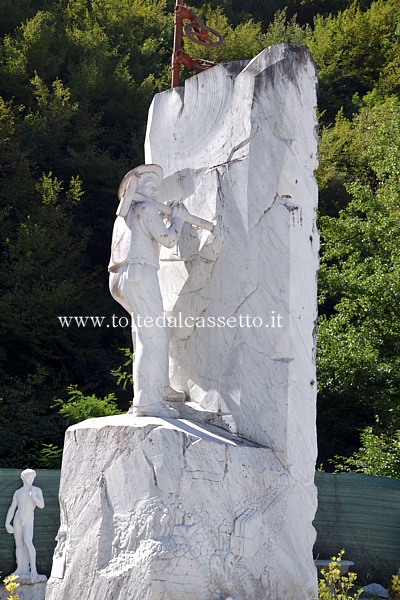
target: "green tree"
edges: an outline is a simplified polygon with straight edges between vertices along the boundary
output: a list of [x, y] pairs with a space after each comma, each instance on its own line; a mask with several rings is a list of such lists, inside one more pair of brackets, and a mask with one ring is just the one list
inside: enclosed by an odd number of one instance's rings
[[[19, 23], [10, 20], [10, 30], [4, 29], [0, 52], [0, 172], [0, 217], [2, 224], [0, 235], [1, 336], [0, 349], [1, 423], [0, 458], [6, 466], [22, 466], [32, 461], [43, 443], [61, 443], [65, 426], [60, 416], [50, 410], [54, 396], [62, 396], [69, 382], [76, 381], [85, 394], [106, 394], [111, 385], [110, 368], [117, 367], [116, 348], [127, 343], [128, 332], [113, 330], [90, 331], [63, 329], [57, 319], [58, 315], [111, 315], [116, 307], [108, 292], [106, 265], [109, 257], [109, 243], [116, 204], [116, 190], [121, 177], [133, 163], [142, 161], [142, 142], [148, 105], [167, 68], [167, 25], [171, 31], [172, 16], [164, 13], [162, 4], [155, 2], [126, 1], [76, 2], [48, 2], [26, 3]], [[120, 393], [120, 405], [127, 408], [130, 392]]]
[[345, 114], [348, 118], [359, 108], [354, 99], [354, 95], [363, 96], [374, 88], [382, 71], [386, 69], [389, 61], [394, 60], [392, 39], [397, 31], [400, 7], [399, 0], [379, 0], [372, 3], [368, 10], [362, 10], [356, 2], [335, 16], [316, 16], [313, 27], [309, 32], [307, 44], [318, 67], [319, 79], [319, 95], [320, 109], [323, 113], [324, 122], [332, 122], [342, 106]]
[[76, 379], [86, 385], [107, 381], [108, 366], [105, 349], [108, 342], [104, 333], [92, 331], [87, 334], [77, 330], [64, 334], [56, 315], [85, 313], [90, 304], [95, 305], [96, 286], [93, 281], [94, 275], [84, 255], [87, 245], [88, 235], [74, 221], [74, 208], [82, 195], [81, 184], [78, 178], [72, 178], [68, 188], [64, 189], [61, 181], [49, 174], [43, 176], [37, 186], [38, 204], [20, 225], [14, 238], [5, 239], [0, 276], [0, 313], [5, 316], [0, 320], [0, 374], [2, 402], [0, 406], [1, 421], [4, 428], [0, 442], [0, 456], [8, 458], [8, 466], [22, 466], [14, 461], [29, 462], [31, 455], [39, 446], [41, 441], [62, 439], [63, 429], [61, 421], [49, 413], [54, 394], [68, 385], [73, 371]]
[[360, 437], [361, 444], [360, 448], [349, 457], [337, 456], [331, 461], [335, 467], [335, 472], [358, 472], [370, 475], [395, 478], [400, 479], [400, 431], [397, 431], [392, 434], [383, 433], [377, 434], [373, 433], [372, 427], [366, 427]]
[[297, 24], [295, 17], [288, 21], [286, 17], [286, 10], [278, 11], [273, 20], [264, 32], [260, 22], [256, 22], [250, 18], [234, 26], [220, 7], [215, 9], [206, 7], [195, 11], [205, 23], [223, 36], [223, 45], [217, 48], [208, 48], [195, 44], [184, 37], [184, 49], [193, 57], [198, 57], [219, 63], [252, 58], [262, 51], [267, 46], [283, 42], [303, 44], [306, 39], [306, 30]]
[[400, 228], [399, 182], [400, 158], [400, 102], [395, 96], [370, 107], [366, 105], [351, 123], [347, 123], [354, 138], [359, 139], [354, 145], [364, 149], [360, 160], [365, 161], [372, 176], [345, 183], [345, 187], [351, 198], [347, 206], [339, 212], [339, 217], [325, 216], [320, 218], [320, 229], [322, 237], [322, 255], [320, 275], [320, 299], [322, 314], [319, 321], [319, 344], [318, 361], [319, 383], [319, 425], [321, 437], [328, 443], [324, 451], [339, 452], [357, 445], [357, 432], [374, 423], [376, 428], [400, 430], [400, 363], [400, 254], [399, 250]]

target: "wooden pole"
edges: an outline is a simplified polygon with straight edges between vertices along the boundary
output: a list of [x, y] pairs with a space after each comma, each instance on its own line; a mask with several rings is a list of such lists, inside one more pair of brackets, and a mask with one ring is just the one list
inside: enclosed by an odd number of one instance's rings
[[177, 59], [178, 57], [178, 53], [181, 49], [182, 45], [182, 21], [180, 17], [181, 9], [183, 0], [178, 0], [175, 7], [174, 18], [174, 39], [172, 59], [171, 64], [172, 76], [171, 87], [174, 88], [179, 86], [179, 81], [180, 63]]

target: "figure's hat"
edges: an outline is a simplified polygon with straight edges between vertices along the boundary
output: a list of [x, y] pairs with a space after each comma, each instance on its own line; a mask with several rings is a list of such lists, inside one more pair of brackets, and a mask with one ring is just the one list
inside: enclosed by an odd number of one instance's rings
[[159, 165], [153, 164], [148, 164], [144, 165], [140, 165], [129, 171], [123, 178], [118, 189], [118, 197], [120, 201], [116, 214], [125, 218], [127, 216], [132, 200], [125, 197], [125, 193], [128, 186], [132, 179], [136, 189], [139, 177], [144, 174], [147, 173], [155, 175], [156, 180], [158, 187], [160, 186], [163, 178], [163, 170]]

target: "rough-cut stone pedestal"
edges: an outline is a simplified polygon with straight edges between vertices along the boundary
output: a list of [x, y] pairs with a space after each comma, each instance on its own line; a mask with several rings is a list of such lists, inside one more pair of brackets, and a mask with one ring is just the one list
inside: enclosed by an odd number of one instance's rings
[[46, 600], [79, 599], [84, 591], [85, 600], [218, 600], [230, 597], [245, 600], [304, 600], [313, 596], [314, 570], [309, 564], [306, 544], [293, 547], [293, 539], [313, 540], [314, 533], [311, 524], [314, 508], [314, 488], [307, 489], [291, 479], [271, 450], [241, 439], [217, 427], [200, 425], [188, 421], [118, 416], [90, 420], [69, 429], [67, 433], [60, 493], [62, 500], [61, 528], [68, 531], [62, 558], [66, 561], [63, 577], [49, 579]]

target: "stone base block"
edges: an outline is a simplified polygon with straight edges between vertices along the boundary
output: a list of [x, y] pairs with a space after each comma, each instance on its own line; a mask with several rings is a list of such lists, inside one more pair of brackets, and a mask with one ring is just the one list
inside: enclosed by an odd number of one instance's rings
[[[32, 584], [20, 583], [19, 587], [17, 588], [15, 593], [17, 594], [20, 600], [45, 600], [46, 586], [46, 581]], [[7, 592], [3, 585], [0, 585], [0, 600], [6, 600], [9, 598], [10, 592]]]
[[84, 596], [86, 600], [110, 599], [116, 600], [284, 600], [316, 598], [316, 569], [311, 555], [315, 536], [311, 523], [315, 511], [316, 497], [314, 485], [294, 481], [271, 450], [243, 439], [217, 427], [189, 421], [123, 415], [90, 420], [72, 427], [67, 431], [60, 490], [61, 524], [54, 560], [53, 574], [48, 583], [46, 600], [70, 600]]

